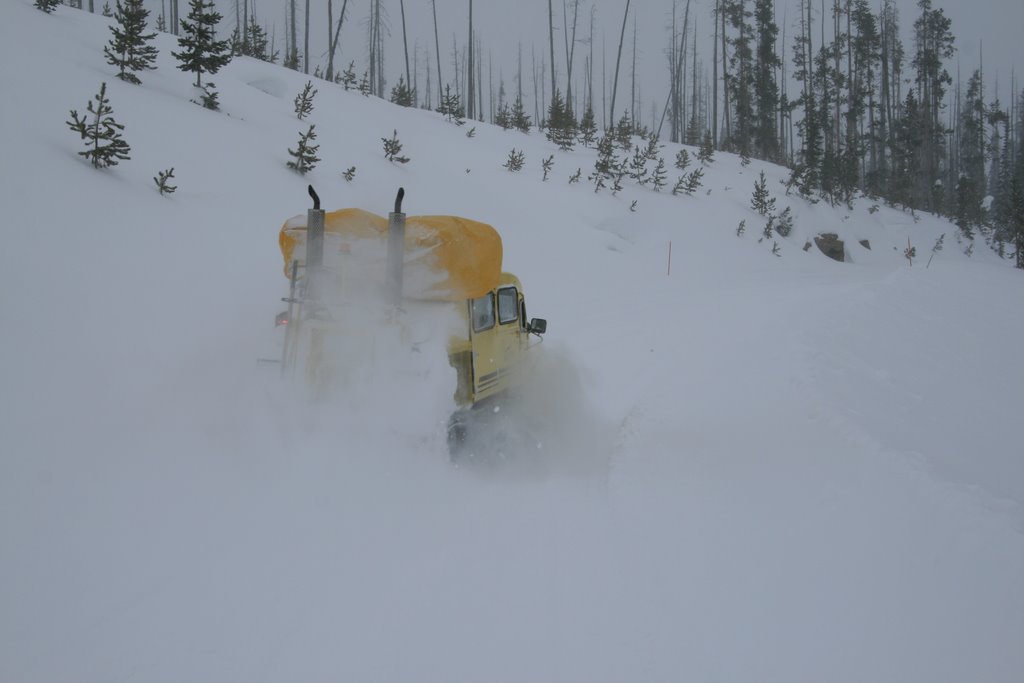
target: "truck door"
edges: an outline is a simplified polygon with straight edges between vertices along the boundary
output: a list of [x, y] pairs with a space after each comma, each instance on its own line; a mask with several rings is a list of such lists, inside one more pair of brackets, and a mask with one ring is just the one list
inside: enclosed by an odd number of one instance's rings
[[475, 402], [480, 400], [495, 392], [500, 387], [501, 373], [501, 352], [498, 335], [494, 292], [489, 292], [483, 296], [470, 300], [470, 323]]

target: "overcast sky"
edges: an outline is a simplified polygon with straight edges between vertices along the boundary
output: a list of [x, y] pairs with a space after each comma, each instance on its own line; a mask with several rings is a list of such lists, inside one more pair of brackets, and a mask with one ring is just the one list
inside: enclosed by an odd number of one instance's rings
[[[1011, 68], [1017, 71], [1019, 94], [1024, 76], [1024, 0], [933, 0], [933, 7], [942, 8], [951, 21], [959, 54], [947, 66], [955, 80], [958, 59], [964, 81], [978, 65], [982, 42], [989, 99], [998, 76], [999, 95], [1005, 104], [1009, 98]], [[547, 0], [474, 0], [474, 24], [487, 53], [493, 54], [495, 89], [499, 70], [503, 73], [507, 89], [512, 92], [517, 44], [523, 42], [525, 81], [530, 70], [531, 46], [536, 52], [537, 66], [547, 53]], [[645, 120], [653, 98], [663, 103], [668, 81], [665, 53], [671, 20], [672, 0], [632, 0], [623, 59], [626, 79], [632, 57], [633, 18], [637, 29], [637, 70]], [[595, 35], [595, 82], [599, 84], [602, 45], [606, 51], [607, 79], [611, 80], [625, 0], [581, 0], [577, 39], [586, 39], [590, 30], [590, 11], [594, 9]], [[468, 28], [468, 0], [436, 0], [444, 80], [451, 80], [453, 33], [463, 45]], [[360, 72], [366, 67], [366, 26], [371, 0], [348, 0], [348, 20], [342, 34], [340, 61], [345, 64], [354, 59]], [[433, 65], [434, 45], [431, 0], [405, 0], [406, 24], [411, 49], [418, 44], [421, 75], [428, 50]], [[389, 88], [404, 70], [399, 0], [383, 0], [392, 30], [385, 65]], [[326, 64], [326, 0], [309, 0], [312, 22], [311, 64]], [[715, 0], [691, 0], [691, 13], [698, 26], [698, 52], [710, 63], [712, 22], [710, 13]], [[252, 0], [263, 24], [276, 24], [278, 49], [283, 45], [284, 9], [289, 0]], [[798, 0], [779, 0], [776, 4], [778, 24], [786, 28], [786, 46], [790, 46], [799, 18]], [[911, 28], [919, 12], [915, 0], [897, 0], [905, 48], [912, 50]], [[554, 0], [556, 31], [556, 62], [560, 82], [565, 77], [565, 58], [562, 37], [562, 0]], [[215, 0], [229, 30], [234, 28], [236, 0]], [[573, 75], [581, 74], [588, 45], [578, 44]], [[145, 0], [150, 9], [159, 13], [163, 0]], [[626, 102], [620, 93], [631, 84], [620, 75], [619, 102]], [[299, 0], [300, 29], [306, 0]], [[528, 98], [532, 92], [532, 81], [523, 84]], [[675, 0], [681, 17], [685, 0]], [[183, 16], [189, 0], [180, 0]], [[335, 13], [345, 0], [334, 0]], [[484, 65], [485, 89], [487, 76], [487, 61]], [[602, 94], [595, 89], [595, 98], [600, 100]]]

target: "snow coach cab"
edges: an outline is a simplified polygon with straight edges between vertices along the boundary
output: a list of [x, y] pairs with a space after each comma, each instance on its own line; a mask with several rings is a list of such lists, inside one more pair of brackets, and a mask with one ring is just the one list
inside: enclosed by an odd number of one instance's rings
[[546, 331], [546, 320], [540, 319], [528, 320], [522, 286], [518, 278], [510, 273], [502, 272], [496, 287], [477, 297], [468, 299], [462, 309], [466, 336], [453, 337], [449, 344], [449, 354], [451, 365], [456, 368], [458, 375], [456, 403], [463, 407], [476, 404], [516, 386], [523, 376], [522, 367], [525, 353], [531, 344], [530, 335], [543, 335]]
[[287, 310], [278, 315], [277, 324], [284, 327], [281, 368], [288, 375], [300, 370], [315, 392], [347, 383], [344, 365], [364, 363], [388, 344], [381, 337], [400, 340], [396, 347], [419, 347], [404, 325], [425, 310], [435, 319], [444, 319], [447, 342], [442, 347], [456, 373], [455, 409], [449, 429], [449, 444], [454, 452], [465, 439], [471, 414], [521, 386], [525, 379], [527, 352], [546, 331], [546, 320], [528, 318], [521, 280], [501, 269], [502, 243], [497, 231], [490, 225], [454, 216], [407, 216], [400, 211], [405, 191], [400, 189], [388, 219], [354, 207], [326, 213], [320, 209], [319, 198], [310, 186], [314, 208], [288, 220], [280, 230], [279, 241], [290, 286]]

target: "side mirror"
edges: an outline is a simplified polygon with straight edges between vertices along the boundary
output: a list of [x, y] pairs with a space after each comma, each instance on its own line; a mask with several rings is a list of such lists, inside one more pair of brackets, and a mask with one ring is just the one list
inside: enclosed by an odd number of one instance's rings
[[527, 330], [530, 333], [541, 335], [546, 332], [547, 321], [544, 319], [534, 318], [530, 320]]

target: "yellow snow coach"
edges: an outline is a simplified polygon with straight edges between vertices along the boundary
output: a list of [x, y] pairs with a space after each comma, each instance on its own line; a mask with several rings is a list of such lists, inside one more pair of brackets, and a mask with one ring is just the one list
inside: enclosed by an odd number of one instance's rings
[[458, 457], [486, 420], [478, 417], [494, 410], [524, 378], [527, 352], [547, 330], [545, 319], [528, 319], [522, 285], [516, 276], [502, 271], [502, 241], [491, 225], [455, 216], [407, 216], [401, 211], [404, 189], [398, 191], [393, 212], [386, 218], [354, 207], [330, 212], [322, 211], [319, 198], [310, 185], [314, 208], [285, 222], [278, 236], [290, 287], [287, 310], [277, 316], [277, 325], [286, 327], [280, 363], [284, 374], [301, 375], [315, 393], [346, 384], [345, 368], [372, 354], [382, 353], [383, 343], [371, 330], [387, 329], [399, 348], [418, 350], [406, 326], [409, 311], [426, 309], [451, 321], [446, 327], [448, 362], [456, 370], [455, 411], [449, 422], [448, 439], [451, 456]]

